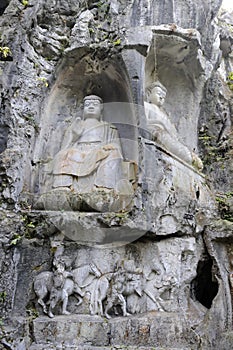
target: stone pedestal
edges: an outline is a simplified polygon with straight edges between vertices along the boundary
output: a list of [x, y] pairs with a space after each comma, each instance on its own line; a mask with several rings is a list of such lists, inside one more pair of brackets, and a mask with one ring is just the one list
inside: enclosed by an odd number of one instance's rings
[[[121, 349], [125, 348], [130, 349], [152, 349], [160, 347], [164, 349], [185, 349], [187, 330], [187, 324], [181, 315], [174, 313], [153, 312], [139, 317], [130, 317], [126, 318], [120, 317], [111, 320], [107, 320], [98, 316], [77, 315], [67, 316], [56, 316], [52, 321], [47, 317], [39, 317], [32, 322], [34, 342], [31, 346], [29, 350], [40, 349], [40, 345], [44, 350], [51, 349], [51, 346], [56, 346], [56, 349]], [[192, 349], [197, 349], [197, 344], [193, 345]]]

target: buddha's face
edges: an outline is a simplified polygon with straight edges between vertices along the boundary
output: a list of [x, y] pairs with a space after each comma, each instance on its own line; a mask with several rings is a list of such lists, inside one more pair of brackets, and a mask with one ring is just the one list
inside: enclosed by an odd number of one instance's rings
[[96, 99], [86, 99], [84, 103], [84, 112], [83, 110], [84, 119], [92, 118], [95, 119], [99, 120], [101, 115], [102, 107], [102, 105], [100, 101]]
[[151, 92], [150, 96], [149, 97], [149, 102], [158, 106], [159, 107], [161, 107], [164, 103], [166, 95], [166, 92], [159, 87], [154, 87]]

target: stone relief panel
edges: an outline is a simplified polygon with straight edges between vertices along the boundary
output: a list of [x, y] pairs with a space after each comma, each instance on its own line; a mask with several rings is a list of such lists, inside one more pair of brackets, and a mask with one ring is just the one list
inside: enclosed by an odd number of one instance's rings
[[33, 288], [36, 295], [36, 306], [39, 311], [51, 317], [55, 315], [72, 313], [104, 316], [108, 318], [120, 316], [128, 316], [152, 311], [169, 312], [178, 311], [180, 307], [187, 311], [190, 301], [190, 282], [195, 278], [198, 261], [201, 253], [197, 248], [197, 243], [194, 238], [175, 238], [155, 243], [148, 243], [147, 248], [143, 243], [139, 243], [115, 249], [105, 249], [101, 250], [93, 248], [87, 250], [82, 248], [77, 250], [77, 258], [72, 261], [72, 251], [75, 247], [62, 246], [59, 253], [54, 255], [52, 270], [42, 272], [35, 276], [33, 283]]

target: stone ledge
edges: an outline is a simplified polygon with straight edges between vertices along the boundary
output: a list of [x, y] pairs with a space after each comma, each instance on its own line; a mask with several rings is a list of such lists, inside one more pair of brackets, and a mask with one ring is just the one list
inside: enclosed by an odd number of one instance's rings
[[[33, 321], [33, 336], [35, 344], [29, 350], [40, 349], [39, 346], [44, 346], [43, 350], [50, 344], [56, 349], [94, 349], [129, 349], [151, 349], [151, 347], [160, 347], [172, 349], [188, 349], [189, 341], [194, 345], [194, 340], [187, 324], [184, 323], [183, 319], [178, 313], [156, 312], [152, 312], [141, 316], [121, 317], [113, 318], [109, 320], [96, 316], [81, 315], [61, 316], [56, 316], [53, 320], [46, 317], [39, 317]], [[195, 346], [191, 349], [198, 349]]]
[[51, 344], [51, 346], [49, 343], [48, 347], [43, 344], [32, 344], [29, 349], [30, 350], [190, 350], [190, 347], [181, 347], [177, 348], [165, 347], [154, 347], [148, 346], [150, 347], [144, 346], [140, 347], [136, 346], [132, 346], [118, 345], [105, 347], [87, 346], [76, 346], [66, 347], [68, 346], [63, 347], [62, 345], [55, 347]]
[[[81, 245], [102, 248], [108, 248], [121, 246], [136, 240], [145, 234], [150, 229], [150, 224], [146, 222], [141, 218], [138, 219], [130, 217], [127, 212], [125, 213], [118, 214], [111, 212], [107, 213], [64, 211], [44, 211], [34, 210], [30, 212], [30, 216], [34, 217], [37, 215], [41, 215], [50, 227], [54, 227], [60, 231], [67, 238]], [[96, 230], [92, 230], [94, 226]]]

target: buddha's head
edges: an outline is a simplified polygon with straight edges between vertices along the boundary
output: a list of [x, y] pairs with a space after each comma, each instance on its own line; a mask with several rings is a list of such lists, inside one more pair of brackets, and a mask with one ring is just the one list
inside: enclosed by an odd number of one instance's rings
[[102, 111], [103, 107], [103, 103], [102, 99], [98, 96], [94, 95], [91, 95], [84, 97], [83, 101], [84, 105], [83, 114], [83, 118], [86, 119], [90, 118], [100, 120], [101, 118]]
[[151, 85], [147, 87], [146, 91], [147, 95], [147, 98], [148, 102], [156, 105], [159, 107], [161, 107], [164, 103], [167, 91], [167, 89], [158, 81], [151, 84]]

